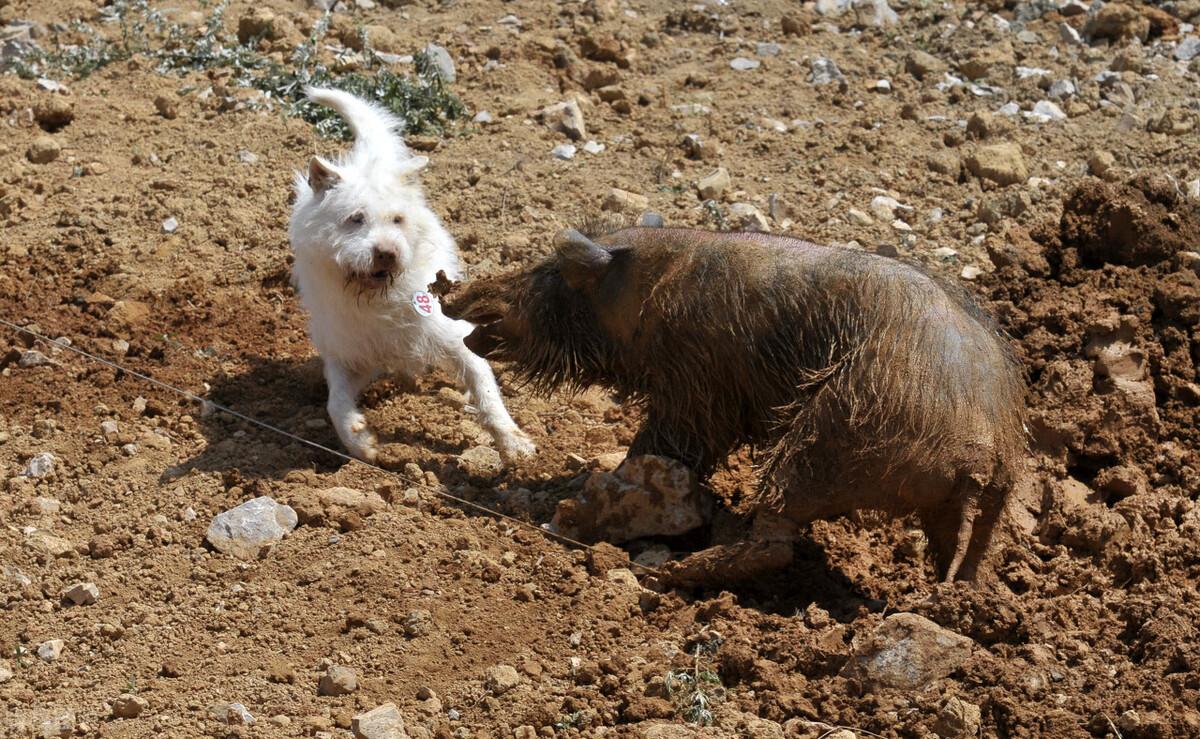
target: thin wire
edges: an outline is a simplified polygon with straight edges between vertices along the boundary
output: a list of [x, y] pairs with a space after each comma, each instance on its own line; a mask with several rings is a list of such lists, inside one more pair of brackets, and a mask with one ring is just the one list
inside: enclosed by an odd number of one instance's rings
[[[433, 487], [403, 474], [354, 457], [343, 452], [305, 438], [160, 380], [79, 348], [71, 344], [61, 343], [37, 332], [0, 317], [0, 324], [14, 331], [25, 334], [48, 345], [66, 350], [124, 373], [208, 407], [221, 411], [267, 431], [278, 434], [312, 448], [331, 454], [348, 462], [360, 464], [383, 474], [391, 476], [411, 485], [475, 510], [535, 531], [544, 537], [553, 538], [580, 549], [595, 552], [596, 548], [555, 531], [549, 530]], [[630, 566], [661, 577], [663, 573], [658, 570], [629, 560]]]

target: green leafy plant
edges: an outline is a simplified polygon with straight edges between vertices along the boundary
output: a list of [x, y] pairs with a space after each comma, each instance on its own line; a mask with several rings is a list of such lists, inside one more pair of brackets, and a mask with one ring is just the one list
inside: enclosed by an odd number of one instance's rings
[[692, 667], [685, 669], [669, 671], [664, 678], [664, 688], [668, 697], [672, 702], [681, 716], [688, 722], [705, 726], [711, 725], [714, 719], [713, 708], [725, 699], [726, 691], [719, 675], [712, 665], [711, 660], [715, 655], [720, 643], [717, 638], [694, 647]]
[[[363, 51], [341, 50], [330, 63], [320, 53], [331, 20], [328, 13], [317, 22], [308, 38], [296, 47], [286, 63], [279, 62], [257, 50], [261, 38], [249, 38], [243, 44], [224, 30], [225, 2], [213, 7], [199, 32], [168, 21], [145, 0], [115, 0], [101, 12], [101, 23], [117, 27], [107, 35], [77, 20], [68, 30], [83, 43], [56, 45], [51, 51], [30, 47], [6, 61], [0, 71], [28, 78], [63, 75], [81, 79], [113, 63], [141, 57], [150, 61], [155, 71], [163, 75], [215, 70], [222, 70], [224, 86], [260, 90], [264, 96], [247, 104], [253, 107], [279, 106], [284, 112], [313, 123], [322, 135], [347, 139], [350, 128], [332, 111], [310, 102], [302, 90], [309, 85], [338, 88], [377, 101], [405, 122], [406, 133], [444, 133], [450, 122], [465, 117], [466, 105], [448, 89], [430, 58], [421, 53], [413, 55], [414, 75], [401, 75], [393, 71], [361, 34]], [[182, 95], [195, 88], [182, 88]]]

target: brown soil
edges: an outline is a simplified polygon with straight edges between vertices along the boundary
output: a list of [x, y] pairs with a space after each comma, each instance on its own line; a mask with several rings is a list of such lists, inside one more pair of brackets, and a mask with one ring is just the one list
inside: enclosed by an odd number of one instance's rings
[[[1019, 47], [1018, 63], [1084, 81], [1061, 123], [955, 124], [1001, 102], [957, 89], [942, 94], [904, 70], [909, 48], [925, 48], [948, 63], [982, 64], [998, 33], [985, 10], [902, 9], [899, 35], [829, 33], [810, 10], [780, 1], [672, 12], [653, 3], [521, 1], [384, 6], [355, 16], [392, 28], [400, 52], [443, 42], [459, 64], [458, 94], [497, 123], [460, 126], [433, 151], [425, 186], [477, 274], [544, 256], [556, 231], [597, 210], [613, 186], [645, 195], [670, 224], [713, 227], [693, 184], [721, 164], [734, 181], [724, 200], [774, 207], [772, 228], [817, 240], [891, 249], [953, 274], [970, 263], [1029, 371], [1037, 485], [1028, 502], [1032, 535], [1004, 549], [999, 592], [935, 583], [933, 564], [913, 527], [868, 512], [811, 527], [791, 571], [719, 592], [647, 592], [606, 571], [626, 565], [623, 550], [574, 551], [514, 523], [483, 516], [402, 482], [188, 402], [126, 374], [41, 345], [53, 363], [26, 369], [15, 360], [29, 343], [9, 332], [0, 348], [0, 458], [6, 490], [0, 498], [0, 663], [15, 674], [0, 684], [0, 735], [21, 736], [64, 709], [77, 713], [77, 733], [99, 737], [349, 735], [350, 716], [392, 700], [415, 735], [507, 737], [523, 725], [547, 735], [672, 736], [655, 724], [687, 725], [662, 694], [666, 672], [692, 666], [695, 647], [703, 644], [727, 691], [705, 736], [812, 734], [812, 720], [886, 736], [929, 736], [948, 697], [979, 705], [984, 736], [1200, 736], [1200, 511], [1200, 261], [1197, 210], [1176, 185], [1200, 176], [1197, 137], [1170, 133], [1195, 116], [1176, 99], [1197, 77], [1157, 58], [1158, 83], [1136, 74], [1138, 127], [1101, 104], [1092, 76], [1125, 51], [1115, 46], [1056, 56], [1058, 14], [1027, 23], [1041, 41]], [[136, 59], [68, 83], [73, 121], [44, 131], [31, 113], [52, 94], [16, 77], [0, 77], [1, 315], [319, 443], [337, 446], [324, 417], [324, 385], [288, 281], [287, 214], [290, 176], [314, 152], [336, 149], [304, 122], [254, 110], [227, 111], [180, 87], [211, 87], [208, 76], [163, 77]], [[455, 460], [482, 432], [454, 403], [444, 378], [427, 378], [415, 390], [382, 381], [367, 393], [368, 416], [388, 440], [388, 465], [444, 490], [538, 525], [582, 485], [580, 462], [623, 451], [638, 421], [601, 392], [541, 399], [509, 386], [510, 409], [541, 448], [537, 460], [489, 481], [466, 476]], [[838, 674], [853, 650], [890, 612], [916, 612], [983, 645], [967, 663], [922, 690], [870, 690]], [[210, 517], [259, 494], [294, 503], [305, 522], [260, 562], [242, 563], [203, 546]], [[962, 173], [961, 160], [981, 137], [1018, 143], [1034, 181], [1001, 189]], [[548, 153], [566, 137], [534, 121], [537, 109], [579, 93], [589, 134], [608, 149], [562, 163]], [[0, 16], [54, 23], [96, 18], [96, 2], [10, 0]], [[378, 491], [390, 504], [378, 513], [321, 509], [312, 492], [336, 485]], [[881, 193], [913, 206], [911, 239], [882, 219], [856, 226], [846, 216]], [[352, 666], [360, 687], [345, 697], [317, 695], [325, 663]], [[733, 507], [750, 484], [754, 460], [740, 456], [717, 480]], [[810, 85], [809, 58], [835, 58], [849, 87]], [[978, 244], [979, 205], [1023, 195]], [[213, 705], [243, 703], [258, 722], [234, 728], [212, 718]], [[614, 76], [627, 106], [583, 90], [589, 74]], [[95, 582], [101, 595], [93, 605], [65, 605], [62, 591], [77, 581]], [[124, 692], [149, 702], [137, 719], [110, 720], [111, 705]], [[1083, 175], [1093, 151], [1116, 154], [1109, 183]], [[71, 544], [60, 557], [31, 546], [30, 529], [46, 530]], [[317, 15], [304, 2], [266, 1], [304, 29]], [[1044, 98], [1043, 90], [1008, 74], [999, 81], [1023, 104]], [[26, 151], [44, 135], [62, 146], [55, 162], [34, 165]], [[487, 671], [502, 664], [517, 668], [520, 684], [498, 696]], [[36, 481], [19, 474], [39, 452], [54, 454], [55, 472]], [[691, 160], [680, 139], [698, 133], [713, 158]], [[57, 662], [38, 660], [36, 646], [52, 638], [66, 642]], [[178, 98], [177, 118], [156, 113], [156, 96]], [[755, 57], [756, 40], [782, 44], [780, 56]], [[733, 56], [761, 59], [759, 70], [733, 72]], [[946, 38], [942, 25], [970, 19], [976, 25]], [[232, 29], [250, 5], [235, 2], [225, 16]], [[524, 23], [518, 35], [496, 21], [512, 12]], [[677, 553], [704, 545], [699, 538], [667, 542]], [[892, 80], [891, 95], [867, 89], [880, 76]]]

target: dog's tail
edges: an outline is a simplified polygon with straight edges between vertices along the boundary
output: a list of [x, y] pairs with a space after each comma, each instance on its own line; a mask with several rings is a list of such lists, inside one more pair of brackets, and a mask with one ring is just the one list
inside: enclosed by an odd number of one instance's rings
[[376, 157], [385, 152], [392, 152], [399, 160], [411, 156], [399, 133], [403, 121], [378, 105], [347, 92], [330, 88], [310, 87], [305, 87], [305, 93], [309, 99], [319, 104], [336, 110], [349, 125], [355, 138], [354, 153], [367, 152]]

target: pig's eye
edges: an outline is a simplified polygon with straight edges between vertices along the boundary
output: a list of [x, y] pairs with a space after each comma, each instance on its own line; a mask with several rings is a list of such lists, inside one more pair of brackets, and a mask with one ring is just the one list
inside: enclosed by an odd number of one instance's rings
[[356, 212], [346, 219], [345, 223], [349, 226], [362, 226], [365, 222], [365, 214], [362, 212]]
[[405, 222], [404, 215], [395, 215], [392, 220], [393, 224], [397, 225], [401, 225]]

